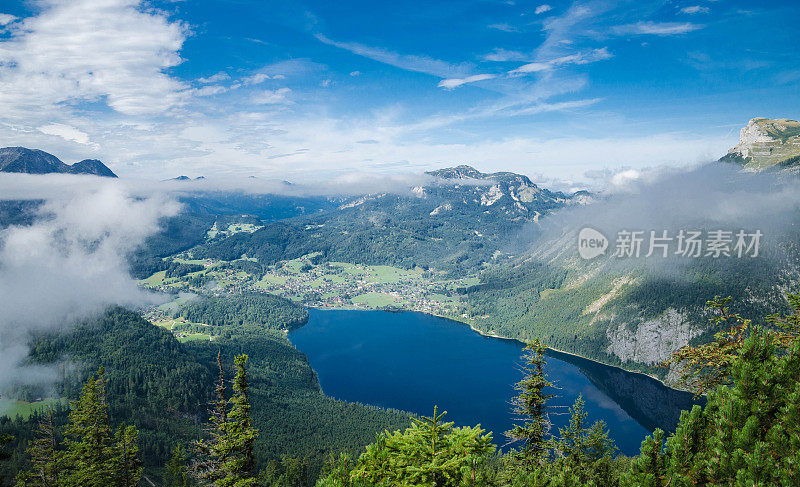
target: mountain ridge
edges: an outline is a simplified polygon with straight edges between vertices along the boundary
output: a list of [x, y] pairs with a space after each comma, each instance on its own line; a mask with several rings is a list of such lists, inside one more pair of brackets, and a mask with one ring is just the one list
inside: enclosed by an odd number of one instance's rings
[[116, 178], [116, 174], [103, 163], [96, 159], [85, 159], [71, 165], [64, 163], [54, 155], [38, 149], [30, 149], [23, 147], [22, 146], [0, 148], [0, 172], [11, 173], [38, 174], [80, 174]]

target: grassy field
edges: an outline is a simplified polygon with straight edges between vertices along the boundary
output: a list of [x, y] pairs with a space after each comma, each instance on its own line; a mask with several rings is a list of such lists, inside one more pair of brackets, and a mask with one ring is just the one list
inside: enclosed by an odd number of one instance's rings
[[282, 285], [286, 284], [287, 277], [283, 276], [279, 276], [270, 274], [266, 274], [256, 285], [260, 287], [264, 287], [268, 285]]
[[140, 281], [140, 284], [147, 286], [154, 286], [162, 284], [165, 278], [166, 271], [160, 271], [155, 273], [151, 276], [146, 279]]
[[368, 279], [373, 282], [382, 283], [396, 283], [401, 281], [418, 280], [422, 278], [422, 271], [400, 269], [395, 267], [387, 266], [368, 266]]
[[352, 298], [352, 303], [363, 305], [370, 307], [376, 307], [395, 306], [400, 304], [400, 301], [394, 296], [384, 293], [367, 293], [358, 295]]
[[199, 333], [190, 333], [178, 332], [174, 334], [178, 341], [182, 343], [201, 340], [204, 341], [210, 341], [213, 339], [211, 335]]
[[23, 418], [28, 418], [33, 412], [47, 408], [58, 404], [67, 405], [69, 401], [62, 398], [51, 398], [40, 401], [32, 402], [16, 401], [0, 402], [0, 415], [4, 415], [13, 418], [20, 415]]

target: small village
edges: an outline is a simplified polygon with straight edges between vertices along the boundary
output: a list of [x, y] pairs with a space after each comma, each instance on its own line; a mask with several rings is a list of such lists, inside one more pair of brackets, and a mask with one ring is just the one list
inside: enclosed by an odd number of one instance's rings
[[141, 282], [146, 286], [164, 292], [188, 292], [204, 294], [231, 294], [257, 292], [273, 294], [287, 298], [310, 307], [325, 309], [365, 309], [410, 310], [443, 316], [460, 316], [463, 312], [463, 306], [456, 289], [479, 283], [478, 278], [446, 279], [433, 272], [416, 269], [407, 270], [388, 266], [374, 266], [335, 262], [316, 262], [316, 255], [308, 255], [293, 260], [283, 261], [263, 269], [261, 276], [242, 269], [249, 268], [243, 264], [254, 259], [242, 259], [238, 261], [224, 261], [191, 259], [191, 255], [184, 254], [170, 258], [173, 262], [203, 266], [203, 270], [192, 272], [180, 277], [165, 277], [164, 270]]

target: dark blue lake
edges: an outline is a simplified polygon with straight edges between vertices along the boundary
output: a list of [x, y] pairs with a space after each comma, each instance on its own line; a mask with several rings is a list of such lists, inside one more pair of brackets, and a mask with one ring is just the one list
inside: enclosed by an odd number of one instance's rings
[[[522, 377], [519, 368], [522, 344], [515, 341], [485, 337], [454, 321], [413, 312], [357, 311], [325, 311], [311, 309], [309, 321], [304, 327], [289, 333], [289, 338], [298, 349], [307, 355], [325, 393], [339, 399], [430, 415], [435, 405], [448, 412], [446, 419], [460, 425], [473, 425], [479, 423], [494, 434], [495, 444], [502, 445], [506, 440], [502, 433], [512, 427], [511, 399], [515, 393], [513, 386]], [[691, 395], [673, 390], [648, 377], [561, 353], [548, 351], [547, 372], [558, 396], [551, 401], [551, 418], [555, 428], [566, 426], [569, 415], [567, 409], [579, 395], [583, 395], [590, 422], [605, 420], [621, 453], [630, 455], [638, 453], [641, 442], [656, 426], [672, 432], [682, 409], [691, 408]]]

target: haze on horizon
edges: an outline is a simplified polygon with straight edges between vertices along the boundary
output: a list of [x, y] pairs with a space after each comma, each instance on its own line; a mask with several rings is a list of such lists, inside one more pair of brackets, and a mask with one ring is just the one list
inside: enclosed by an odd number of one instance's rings
[[745, 2], [732, 0], [526, 2], [522, 1], [410, 2], [243, 2], [103, 0], [45, 0], [37, 2], [12, 0], [0, 8], [0, 146], [20, 145], [45, 150], [68, 162], [97, 157], [122, 177], [253, 176], [300, 180], [349, 173], [410, 173], [467, 163], [483, 171], [511, 170], [529, 175], [534, 181], [560, 189], [605, 180], [624, 170], [666, 165], [685, 165], [716, 159], [736, 142], [739, 128], [754, 116], [794, 118], [800, 109], [798, 41], [789, 25], [800, 19], [800, 6], [790, 1]]

